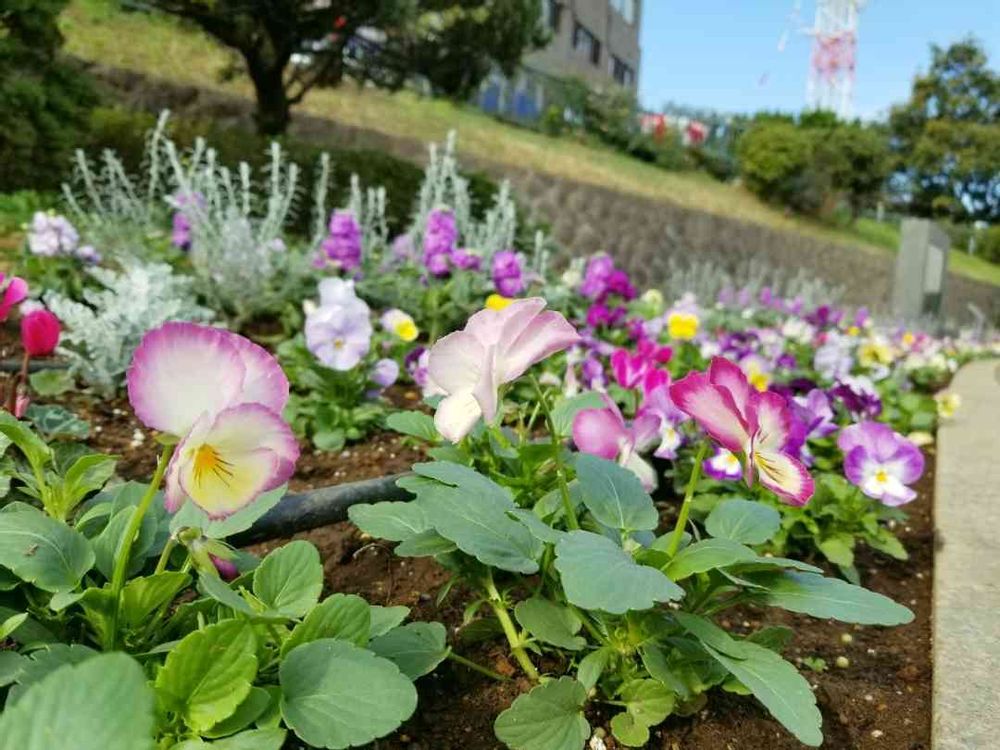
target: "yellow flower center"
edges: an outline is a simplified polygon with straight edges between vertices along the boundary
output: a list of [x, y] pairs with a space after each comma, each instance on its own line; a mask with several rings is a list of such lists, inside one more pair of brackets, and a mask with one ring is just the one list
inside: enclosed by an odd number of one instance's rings
[[228, 485], [228, 480], [233, 477], [230, 463], [223, 459], [216, 449], [210, 445], [204, 444], [196, 448], [192, 449], [194, 462], [193, 473], [195, 481], [200, 487], [208, 473], [212, 473], [224, 484]]
[[748, 377], [748, 380], [755, 389], [761, 392], [763, 392], [767, 390], [770, 380], [769, 376], [765, 373], [759, 371], [751, 373]]
[[668, 318], [668, 332], [671, 338], [682, 340], [692, 340], [697, 333], [699, 325], [699, 320], [696, 315], [689, 313], [672, 313]]
[[739, 463], [738, 458], [734, 454], [730, 454], [725, 458], [727, 466], [732, 467], [737, 466]]
[[860, 328], [855, 325], [851, 325], [847, 330], [847, 334], [850, 336], [857, 336], [860, 332]]
[[512, 303], [513, 299], [505, 297], [495, 293], [488, 296], [486, 300], [485, 308], [497, 311], [502, 310]]
[[338, 338], [333, 340], [333, 347], [338, 350], [342, 349], [345, 345], [345, 340], [341, 338]]
[[903, 334], [902, 338], [902, 342], [905, 346], [909, 346], [913, 344], [915, 340], [915, 335], [911, 332], [908, 331]]
[[397, 323], [394, 328], [396, 335], [405, 342], [412, 342], [417, 338], [419, 331], [413, 320], [405, 319]]
[[888, 473], [884, 470], [880, 470], [876, 472], [875, 477], [876, 481], [880, 484], [885, 484], [888, 480]]

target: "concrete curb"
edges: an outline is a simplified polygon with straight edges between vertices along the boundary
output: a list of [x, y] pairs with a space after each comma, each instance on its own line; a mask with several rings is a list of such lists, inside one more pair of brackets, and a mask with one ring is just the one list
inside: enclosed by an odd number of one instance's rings
[[938, 538], [934, 578], [934, 632], [933, 749], [938, 750], [983, 750], [1000, 747], [1000, 361], [993, 360], [971, 363], [957, 374], [949, 390], [962, 396], [962, 404], [954, 420], [942, 425], [938, 435], [935, 498], [935, 522]]

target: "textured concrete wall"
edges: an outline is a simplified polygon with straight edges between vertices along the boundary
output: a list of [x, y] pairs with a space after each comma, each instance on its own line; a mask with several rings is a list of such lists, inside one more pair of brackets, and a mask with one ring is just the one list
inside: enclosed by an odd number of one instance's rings
[[[751, 255], [755, 261], [795, 272], [800, 267], [831, 284], [846, 287], [845, 302], [884, 311], [889, 310], [895, 257], [721, 216], [496, 163], [463, 157], [462, 164], [511, 180], [520, 202], [538, 219], [550, 225], [556, 241], [577, 255], [607, 250], [644, 285], [654, 286], [664, 278], [669, 257], [710, 259], [733, 271]], [[157, 111], [166, 107], [183, 114], [211, 118], [224, 124], [250, 126], [250, 102], [194, 88], [149, 81], [140, 75], [119, 71], [95, 70], [125, 105]], [[309, 141], [346, 148], [374, 148], [411, 160], [424, 162], [427, 145], [413, 139], [396, 138], [310, 116], [295, 115], [293, 134]], [[943, 306], [946, 317], [961, 322], [972, 322], [966, 305], [973, 303], [994, 320], [1000, 319], [1000, 288], [949, 273]]]

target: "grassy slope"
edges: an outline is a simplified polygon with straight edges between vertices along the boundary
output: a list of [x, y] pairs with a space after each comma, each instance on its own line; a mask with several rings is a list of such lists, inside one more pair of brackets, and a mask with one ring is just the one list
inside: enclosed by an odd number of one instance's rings
[[[300, 107], [305, 111], [344, 123], [392, 135], [428, 141], [441, 141], [450, 129], [458, 130], [460, 151], [485, 159], [524, 166], [594, 184], [791, 231], [817, 236], [877, 253], [895, 249], [898, 239], [893, 228], [872, 224], [842, 231], [790, 216], [764, 204], [743, 189], [722, 184], [701, 173], [671, 173], [640, 162], [607, 149], [549, 137], [501, 123], [471, 107], [422, 98], [408, 92], [394, 94], [348, 86], [335, 90], [313, 91]], [[69, 53], [108, 65], [141, 71], [152, 75], [249, 96], [252, 92], [245, 78], [223, 84], [218, 73], [235, 58], [209, 38], [170, 19], [112, 10], [108, 0], [74, 0], [64, 16], [63, 26]], [[960, 253], [952, 253], [951, 267], [959, 273], [1000, 285], [1000, 268]]]

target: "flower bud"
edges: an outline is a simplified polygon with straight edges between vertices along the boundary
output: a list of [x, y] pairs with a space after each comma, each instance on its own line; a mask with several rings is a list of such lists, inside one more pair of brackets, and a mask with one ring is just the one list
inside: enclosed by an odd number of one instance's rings
[[52, 312], [44, 309], [40, 309], [29, 312], [21, 318], [21, 334], [22, 344], [26, 352], [33, 357], [43, 357], [52, 354], [59, 342], [61, 327], [59, 320]]

